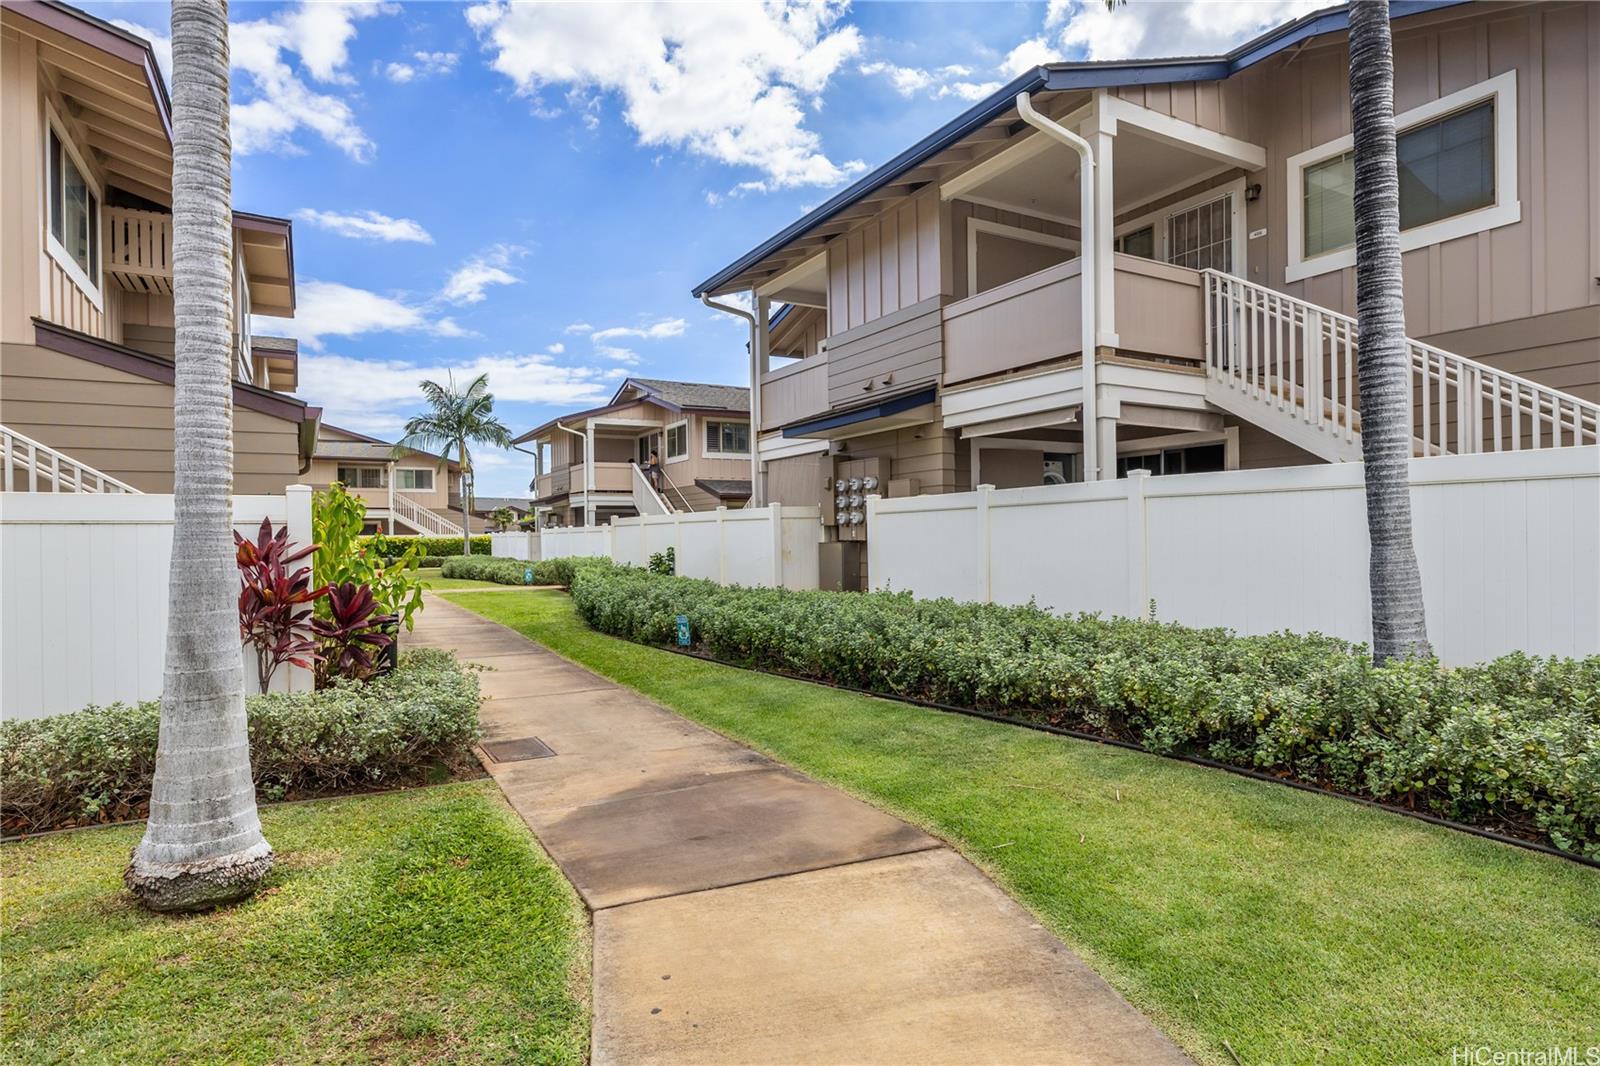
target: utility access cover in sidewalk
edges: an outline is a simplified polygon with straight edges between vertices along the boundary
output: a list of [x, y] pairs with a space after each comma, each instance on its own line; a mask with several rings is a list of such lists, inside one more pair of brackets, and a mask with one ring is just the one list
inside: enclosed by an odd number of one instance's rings
[[482, 749], [491, 760], [497, 763], [507, 763], [554, 756], [556, 752], [536, 736], [515, 739], [486, 742], [481, 745]]

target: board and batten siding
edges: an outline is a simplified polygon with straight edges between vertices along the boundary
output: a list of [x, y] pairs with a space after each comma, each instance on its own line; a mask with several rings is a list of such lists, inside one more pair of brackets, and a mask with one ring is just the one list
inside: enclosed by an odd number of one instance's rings
[[[1517, 72], [1516, 140], [1521, 218], [1517, 223], [1404, 252], [1403, 261], [1407, 333], [1423, 337], [1600, 304], [1600, 107], [1600, 4], [1556, 3], [1483, 10], [1465, 6], [1404, 19], [1395, 30], [1395, 109], [1402, 113], [1509, 71]], [[1299, 191], [1289, 187], [1288, 158], [1350, 133], [1347, 47], [1339, 35], [1328, 35], [1298, 53], [1275, 57], [1224, 82], [1123, 88], [1118, 95], [1142, 106], [1262, 145], [1267, 150], [1267, 167], [1248, 176], [1263, 194], [1246, 208], [1249, 231], [1267, 230], [1249, 246], [1249, 279], [1345, 314], [1355, 314], [1353, 267], [1286, 283], [1288, 202]]]
[[938, 198], [936, 189], [930, 188], [879, 214], [828, 243], [828, 288], [829, 334], [836, 335], [948, 291], [947, 247], [941, 248], [941, 216], [948, 215]]

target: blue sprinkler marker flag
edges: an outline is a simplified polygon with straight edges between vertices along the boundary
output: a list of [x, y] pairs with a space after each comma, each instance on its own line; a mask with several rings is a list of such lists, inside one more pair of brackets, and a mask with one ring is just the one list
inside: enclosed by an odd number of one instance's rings
[[534, 571], [532, 567], [525, 567], [523, 575], [525, 585], [532, 585], [534, 582]]
[[677, 633], [677, 641], [680, 646], [686, 647], [690, 645], [690, 627], [688, 615], [679, 614], [676, 619]]

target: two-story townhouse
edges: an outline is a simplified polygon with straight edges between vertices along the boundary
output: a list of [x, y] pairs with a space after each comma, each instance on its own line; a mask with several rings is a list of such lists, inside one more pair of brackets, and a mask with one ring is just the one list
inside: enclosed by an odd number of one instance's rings
[[[148, 42], [64, 4], [34, 0], [5, 0], [0, 7], [0, 406], [0, 453], [6, 489], [52, 490], [126, 486], [142, 492], [171, 492], [173, 476], [173, 318], [171, 244], [172, 130], [168, 94]], [[234, 410], [235, 489], [244, 493], [277, 493], [304, 474], [314, 448], [319, 410], [290, 395], [297, 385], [298, 359], [295, 341], [250, 336], [251, 313], [292, 318], [295, 298], [291, 223], [285, 219], [235, 211], [233, 228], [235, 353]]]
[[[748, 291], [756, 307], [759, 444], [756, 502], [819, 503], [844, 532], [867, 475], [877, 492], [932, 493], [1122, 476], [1131, 467], [1166, 473], [1359, 460], [1347, 14], [1342, 6], [1303, 17], [1224, 55], [1206, 58], [1049, 64], [1027, 72], [695, 287], [698, 298]], [[1404, 277], [1417, 455], [1594, 443], [1600, 394], [1600, 4], [1395, 2], [1393, 8]]]
[[458, 462], [415, 449], [396, 453], [393, 443], [325, 423], [320, 426], [315, 452], [304, 481], [321, 491], [337, 481], [367, 504], [365, 532], [459, 537], [463, 531], [460, 519], [461, 470]]
[[603, 406], [558, 417], [514, 439], [517, 445], [532, 444], [537, 469], [531, 487], [538, 526], [600, 525], [615, 517], [743, 507], [750, 497], [752, 460], [749, 390], [741, 387], [629, 377]]

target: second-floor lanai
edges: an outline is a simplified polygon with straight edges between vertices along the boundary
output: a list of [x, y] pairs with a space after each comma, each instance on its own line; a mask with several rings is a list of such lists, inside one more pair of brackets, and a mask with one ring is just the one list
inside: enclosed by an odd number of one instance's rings
[[515, 438], [535, 455], [535, 474], [531, 486], [538, 525], [597, 525], [613, 517], [744, 506], [750, 496], [751, 444], [749, 392], [743, 387], [628, 377], [605, 405], [561, 416]]
[[[697, 296], [750, 291], [759, 309], [761, 455], [769, 469], [828, 451], [886, 455], [930, 492], [967, 487], [1002, 471], [1016, 483], [1084, 475], [1085, 451], [1096, 453], [1090, 476], [1113, 477], [1130, 466], [1187, 469], [1194, 465], [1261, 466], [1359, 458], [1359, 398], [1354, 387], [1354, 265], [1346, 13], [1338, 7], [1293, 22], [1222, 57], [1144, 62], [1052, 64], [1030, 71], [699, 285]], [[1393, 4], [1406, 305], [1418, 453], [1593, 442], [1600, 385], [1600, 141], [1589, 108], [1600, 79], [1595, 50], [1600, 10], [1585, 4]], [[1092, 247], [1081, 254], [1086, 201]], [[1090, 264], [1092, 301], [1085, 303], [1084, 264]], [[1083, 360], [1086, 317], [1094, 358]]]
[[[148, 42], [82, 11], [48, 0], [3, 0], [0, 17], [0, 229], [6, 240], [0, 263], [0, 418], [12, 439], [27, 439], [37, 455], [42, 447], [147, 491], [168, 491], [172, 479], [173, 283], [172, 258], [172, 121], [168, 92]], [[317, 411], [289, 395], [298, 385], [298, 354], [293, 342], [251, 336], [251, 314], [292, 317], [295, 309], [292, 226], [287, 219], [239, 211], [233, 214], [231, 303], [237, 484], [244, 491], [279, 491], [303, 472], [315, 441]]]

